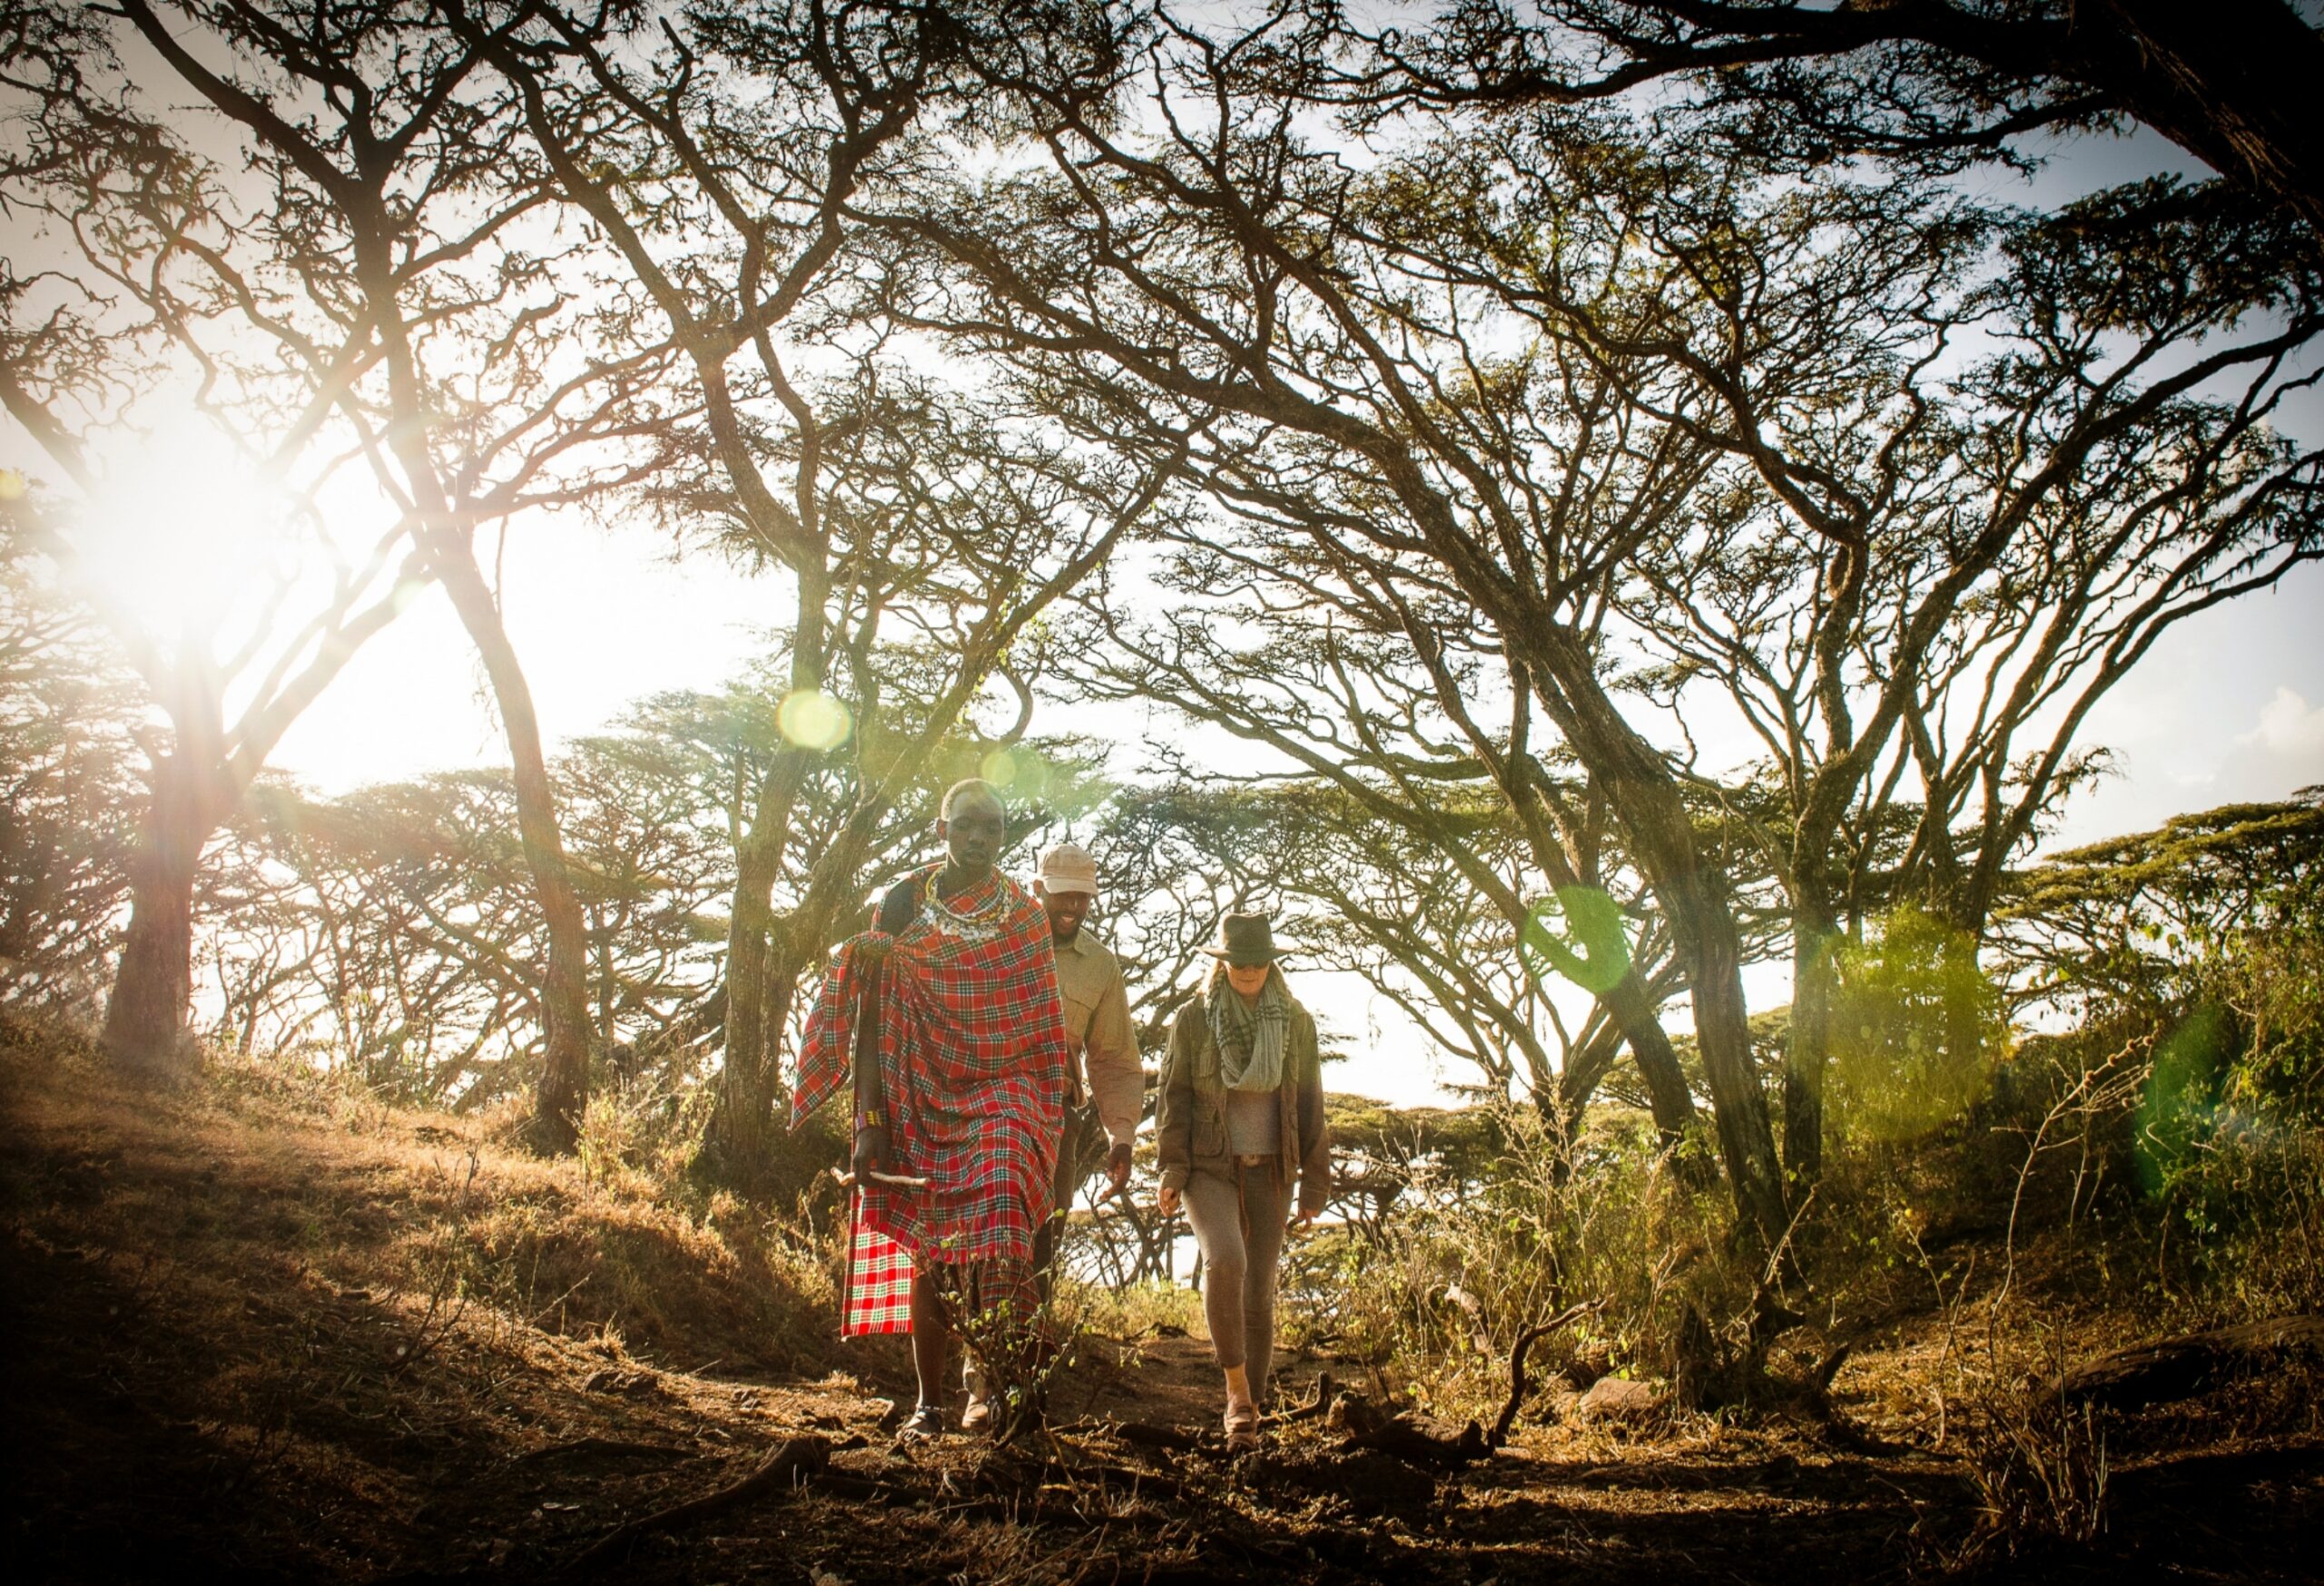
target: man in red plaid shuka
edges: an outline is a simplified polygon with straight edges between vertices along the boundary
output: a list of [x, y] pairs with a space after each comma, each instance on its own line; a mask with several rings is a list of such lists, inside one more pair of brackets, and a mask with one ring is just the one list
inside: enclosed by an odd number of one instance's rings
[[[1051, 929], [1042, 905], [994, 868], [1007, 824], [997, 791], [973, 781], [948, 791], [938, 826], [948, 857], [904, 879], [881, 900], [878, 927], [844, 943], [826, 977], [803, 1039], [792, 1119], [794, 1128], [856, 1070], [855, 1168], [857, 1187], [842, 1333], [911, 1332], [920, 1402], [903, 1433], [926, 1437], [941, 1432], [948, 1323], [940, 1266], [952, 1269], [952, 1292], [979, 1310], [1007, 1304], [1021, 1328], [1038, 1304], [1031, 1266], [1036, 1234], [1047, 1219], [1070, 1056], [1057, 984]], [[869, 1039], [876, 1043], [876, 1064], [852, 1064], [864, 990], [872, 992]], [[874, 1176], [926, 1180], [925, 1187], [882, 1183]]]

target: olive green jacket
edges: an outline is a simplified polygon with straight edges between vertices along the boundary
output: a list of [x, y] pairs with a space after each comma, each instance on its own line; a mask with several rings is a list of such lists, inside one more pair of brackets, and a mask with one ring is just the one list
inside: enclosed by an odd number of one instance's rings
[[[1197, 996], [1176, 1015], [1161, 1071], [1157, 1112], [1157, 1151], [1162, 1187], [1182, 1190], [1197, 1167], [1228, 1177], [1232, 1166], [1226, 1114], [1226, 1089], [1204, 1000]], [[1299, 1182], [1299, 1210], [1304, 1215], [1323, 1211], [1331, 1189], [1330, 1142], [1326, 1122], [1316, 1027], [1310, 1014], [1295, 1000], [1286, 1039], [1281, 1096], [1281, 1140], [1274, 1163], [1277, 1175], [1296, 1169]]]

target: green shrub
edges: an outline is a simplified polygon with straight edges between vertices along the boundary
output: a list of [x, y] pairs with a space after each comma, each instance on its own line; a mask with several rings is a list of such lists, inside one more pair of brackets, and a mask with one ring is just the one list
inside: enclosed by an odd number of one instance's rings
[[1377, 1231], [1335, 1230], [1292, 1248], [1284, 1278], [1286, 1336], [1364, 1362], [1390, 1385], [1443, 1416], [1491, 1418], [1507, 1394], [1509, 1354], [1521, 1330], [1580, 1302], [1604, 1302], [1594, 1313], [1534, 1348], [1535, 1380], [1563, 1371], [1582, 1381], [1610, 1372], [1649, 1378], [1670, 1375], [1682, 1319], [1689, 1308], [1718, 1322], [1740, 1316], [1750, 1305], [1755, 1276], [1733, 1260], [1732, 1208], [1723, 1188], [1693, 1192], [1662, 1158], [1649, 1118], [1626, 1108], [1594, 1111], [1570, 1148], [1535, 1110], [1511, 1105], [1498, 1115], [1499, 1152], [1480, 1177], [1453, 1176], [1426, 1158], [1415, 1164], [1413, 1185]]

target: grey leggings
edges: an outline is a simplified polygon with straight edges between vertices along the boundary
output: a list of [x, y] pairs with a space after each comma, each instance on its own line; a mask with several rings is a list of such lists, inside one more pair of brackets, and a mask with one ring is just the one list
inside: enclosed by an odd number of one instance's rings
[[1293, 1187], [1287, 1177], [1276, 1183], [1271, 1158], [1254, 1167], [1230, 1166], [1226, 1177], [1198, 1167], [1191, 1174], [1183, 1199], [1204, 1259], [1204, 1305], [1216, 1361], [1223, 1370], [1246, 1364], [1255, 1401], [1263, 1401], [1271, 1366], [1277, 1266], [1285, 1238]]

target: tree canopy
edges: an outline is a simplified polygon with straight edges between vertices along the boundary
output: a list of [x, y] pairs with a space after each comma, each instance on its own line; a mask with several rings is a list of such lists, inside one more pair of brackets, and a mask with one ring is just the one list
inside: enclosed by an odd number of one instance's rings
[[[1755, 1236], [1778, 1246], [1822, 1171], [1827, 1076], [1868, 1117], [1846, 1027], [1878, 983], [1908, 1024], [2041, 920], [2056, 953], [2148, 860], [2124, 849], [2028, 881], [2026, 862], [2105, 760], [2090, 719], [2177, 625], [2274, 585], [2324, 550], [2314, 405], [2324, 307], [2318, 153], [2301, 94], [2317, 29], [2274, 0], [2242, 0], [2199, 28], [2165, 5], [1455, 4], [1373, 18], [1324, 4], [1182, 15], [1167, 7], [130, 0], [85, 13], [11, 4], [0, 33], [0, 202], [25, 237], [0, 272], [0, 397], [18, 430], [8, 490], [8, 950], [25, 985], [113, 970], [108, 1041], [126, 1061], [166, 1067], [192, 1019], [242, 1044], [337, 1043], [377, 1083], [438, 1099], [528, 1091], [541, 1144], [570, 1148], [596, 1086], [656, 1081], [703, 1098], [704, 1162], [745, 1183], [765, 1169], [802, 992], [921, 838], [933, 791], [963, 773], [1012, 782], [1018, 840], [1070, 832], [1099, 851], [1147, 1034], [1184, 999], [1217, 911], [1258, 903], [1392, 1006], [1483, 1092], [1521, 1095], [1567, 1139], [1622, 1064], [1667, 1149], [1702, 1131]], [[547, 740], [488, 547], [518, 519], [576, 535], [655, 533], [694, 565], [766, 592], [763, 656], [724, 691], [642, 699], [585, 741]], [[262, 774], [290, 724], [427, 584], [450, 597], [503, 727], [506, 765], [320, 798]], [[2212, 173], [2146, 172], [2052, 202], [1976, 175], [2058, 162], [2066, 136], [2153, 130]], [[202, 536], [166, 494], [124, 495], [164, 418], [235, 504]], [[172, 549], [159, 623], [105, 549], [125, 533]], [[1789, 977], [1779, 1050], [1748, 987], [1767, 965]]]

